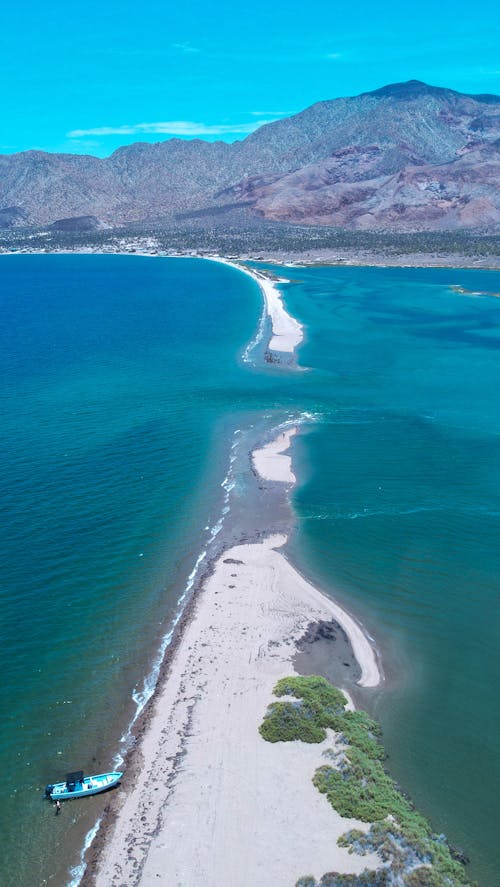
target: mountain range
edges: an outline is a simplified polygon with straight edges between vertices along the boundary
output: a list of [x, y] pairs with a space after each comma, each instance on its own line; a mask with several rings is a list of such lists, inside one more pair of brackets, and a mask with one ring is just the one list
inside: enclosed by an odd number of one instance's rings
[[137, 223], [171, 224], [194, 217], [223, 225], [225, 218], [236, 209], [245, 220], [262, 218], [279, 222], [334, 226], [359, 230], [410, 232], [467, 229], [497, 231], [500, 227], [500, 96], [470, 95], [412, 80], [355, 96], [320, 102], [295, 115], [263, 126], [243, 140], [230, 143], [175, 138], [156, 143], [136, 143], [120, 148], [106, 158], [35, 150], [0, 156], [0, 228], [51, 226], [60, 230], [83, 230]]

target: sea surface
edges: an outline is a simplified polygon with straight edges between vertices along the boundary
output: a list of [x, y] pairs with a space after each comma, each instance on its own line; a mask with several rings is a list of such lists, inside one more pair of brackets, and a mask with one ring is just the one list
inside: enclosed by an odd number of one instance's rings
[[100, 772], [118, 765], [130, 742], [129, 726], [151, 694], [161, 653], [192, 586], [231, 519], [229, 491], [245, 482], [237, 473], [252, 440], [284, 422], [303, 417], [302, 433], [293, 442], [293, 459], [299, 482], [292, 497], [298, 523], [288, 553], [304, 572], [361, 618], [382, 653], [385, 688], [359, 697], [381, 719], [391, 771], [435, 826], [472, 858], [471, 873], [483, 887], [494, 886], [500, 864], [495, 818], [500, 788], [498, 761], [499, 704], [500, 474], [500, 299], [453, 292], [451, 284], [482, 292], [500, 291], [498, 272], [351, 268], [272, 268], [294, 282], [282, 286], [287, 308], [305, 324], [305, 340], [298, 353], [303, 373], [262, 361], [263, 342], [255, 339], [262, 316], [262, 298], [255, 282], [232, 268], [200, 260], [113, 256], [41, 256], [0, 256], [2, 438], [0, 488], [2, 543], [0, 550], [0, 763], [2, 767], [0, 884], [10, 887], [78, 883], [81, 846], [107, 805], [106, 796], [65, 804], [59, 817], [43, 798], [43, 786], [73, 769]]

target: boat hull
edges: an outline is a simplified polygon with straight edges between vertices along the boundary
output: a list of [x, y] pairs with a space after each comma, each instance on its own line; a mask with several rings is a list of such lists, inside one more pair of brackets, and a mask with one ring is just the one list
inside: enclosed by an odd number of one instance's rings
[[46, 796], [53, 800], [66, 800], [85, 797], [105, 791], [112, 788], [118, 784], [123, 774], [120, 772], [113, 772], [111, 773], [101, 774], [94, 776], [89, 776], [74, 785], [72, 789], [68, 788], [67, 782], [63, 782], [47, 786], [46, 791]]

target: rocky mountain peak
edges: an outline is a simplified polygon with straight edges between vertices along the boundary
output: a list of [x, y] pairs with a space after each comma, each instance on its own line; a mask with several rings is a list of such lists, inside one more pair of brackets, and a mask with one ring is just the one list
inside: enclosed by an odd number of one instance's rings
[[377, 230], [388, 229], [402, 231], [455, 229], [469, 227], [495, 229], [500, 228], [500, 198], [497, 185], [500, 174], [500, 159], [497, 148], [500, 132], [499, 96], [469, 95], [411, 79], [353, 97], [321, 101], [288, 118], [264, 125], [245, 139], [232, 143], [174, 139], [153, 143], [145, 142], [124, 146], [105, 159], [79, 155], [49, 154], [37, 151], [0, 156], [0, 227], [61, 223], [62, 227], [94, 225], [118, 226], [129, 223], [152, 223], [195, 215], [224, 225], [225, 214], [237, 207], [245, 220], [262, 217], [278, 221]]
[[388, 97], [400, 100], [409, 100], [425, 96], [433, 96], [441, 98], [453, 93], [454, 91], [446, 88], [431, 86], [420, 80], [412, 79], [405, 82], [390, 84], [373, 91], [361, 94], [382, 98]]

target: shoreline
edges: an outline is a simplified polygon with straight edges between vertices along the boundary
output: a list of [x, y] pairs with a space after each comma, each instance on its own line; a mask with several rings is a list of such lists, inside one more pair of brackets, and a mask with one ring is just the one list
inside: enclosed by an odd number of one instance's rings
[[[260, 288], [263, 296], [266, 314], [271, 324], [272, 333], [267, 349], [272, 352], [284, 353], [293, 356], [297, 347], [303, 340], [303, 326], [287, 312], [283, 304], [282, 295], [276, 287], [276, 283], [287, 283], [291, 282], [283, 277], [275, 280], [263, 272], [253, 269], [234, 261], [216, 255], [212, 256], [193, 256], [193, 257], [221, 263], [242, 272], [256, 281]], [[253, 347], [258, 343], [258, 339], [253, 341]]]
[[0, 250], [0, 256], [15, 255], [87, 255], [123, 255], [168, 258], [196, 258], [217, 260], [233, 266], [244, 272], [250, 273], [238, 263], [260, 262], [293, 269], [317, 267], [425, 268], [434, 268], [438, 269], [496, 271], [500, 270], [500, 257], [494, 254], [474, 256], [442, 252], [384, 252], [383, 246], [380, 250], [356, 249], [306, 248], [300, 251], [285, 248], [272, 250], [256, 249], [232, 254], [225, 258], [211, 250], [190, 249], [186, 251], [161, 247], [156, 238], [139, 236], [121, 237], [118, 242], [102, 243], [97, 247], [88, 245], [71, 248], [63, 247], [50, 248], [21, 246], [17, 248], [2, 246]]
[[[189, 624], [194, 618], [199, 594], [204, 595], [204, 585], [209, 582], [211, 576], [216, 568], [218, 558], [209, 555], [197, 573], [192, 596], [188, 595], [179, 623], [173, 632], [174, 637], [166, 652], [160, 670], [153, 697], [147, 704], [145, 710], [141, 712], [138, 718], [134, 718], [132, 736], [133, 746], [127, 756], [126, 774], [128, 783], [130, 775], [133, 783], [132, 771], [136, 772], [135, 779], [140, 779], [141, 755], [141, 744], [151, 722], [153, 708], [156, 703], [156, 697], [165, 681], [168, 682], [173, 659], [178, 646], [183, 643], [184, 632], [188, 630]], [[92, 848], [102, 847], [101, 852], [106, 853], [107, 837], [116, 815], [113, 800], [113, 795], [109, 795], [110, 804], [105, 813], [100, 834], [92, 844]], [[262, 447], [262, 442], [255, 448], [251, 450], [249, 461], [255, 471], [257, 471], [255, 460], [257, 453], [265, 451], [269, 447], [274, 447], [277, 455], [287, 462], [287, 468], [282, 468], [283, 472], [291, 471], [291, 462], [290, 457], [285, 455], [286, 447], [278, 448], [279, 438]], [[282, 483], [294, 483], [295, 475], [277, 478], [258, 472], [262, 478], [275, 485], [278, 480]], [[228, 261], [226, 263], [256, 279], [254, 274], [235, 263]], [[293, 429], [287, 435], [289, 444], [297, 429]], [[81, 882], [79, 878], [72, 883], [74, 887], [78, 883], [87, 884], [85, 877]], [[93, 868], [94, 863], [89, 861], [89, 877]], [[248, 346], [248, 349], [255, 347], [255, 342]], [[280, 557], [286, 559], [285, 555], [280, 551]], [[155, 257], [146, 253], [145, 257]], [[195, 258], [208, 258], [200, 255]], [[185, 590], [181, 597], [186, 597]], [[95, 858], [91, 849], [92, 860]], [[90, 857], [88, 851], [85, 858]], [[286, 462], [282, 461], [283, 467]], [[82, 850], [82, 861], [84, 854]], [[284, 422], [282, 427], [286, 427]], [[96, 823], [96, 828], [100, 825]], [[224, 261], [219, 259], [215, 261]]]
[[[81, 865], [74, 869], [81, 877], [72, 881], [73, 887], [79, 883], [84, 887], [112, 884], [109, 871], [102, 877], [100, 873], [106, 860], [113, 858], [117, 861], [125, 855], [129, 859], [131, 847], [124, 848], [124, 823], [133, 807], [132, 819], [139, 822], [144, 818], [142, 791], [145, 760], [155, 761], [158, 747], [164, 743], [157, 709], [166, 707], [161, 701], [168, 697], [167, 712], [180, 706], [180, 694], [188, 691], [187, 682], [179, 683], [178, 663], [189, 644], [206, 644], [193, 627], [203, 611], [204, 601], [213, 579], [238, 547], [225, 544], [221, 553], [205, 560], [201, 571], [194, 578], [194, 587], [172, 632], [171, 641], [166, 648], [151, 697], [133, 724], [131, 745], [125, 756], [125, 768], [128, 788], [119, 790], [106, 807], [94, 839], [82, 854]], [[278, 677], [295, 672], [293, 657], [298, 651], [296, 644], [306, 633], [312, 622], [311, 614], [316, 613], [319, 622], [331, 620], [346, 636], [360, 670], [359, 687], [376, 687], [382, 679], [374, 649], [367, 635], [353, 617], [304, 578], [276, 548], [285, 544], [287, 535], [272, 536], [272, 528], [262, 529], [257, 534], [261, 539], [244, 543], [244, 552], [265, 550], [267, 560], [275, 561], [270, 570], [277, 571], [307, 604], [299, 619], [296, 612], [291, 625], [287, 626], [286, 637], [267, 639], [276, 647], [281, 644], [286, 650], [286, 668]], [[289, 486], [295, 482], [290, 456], [285, 454], [298, 428], [288, 428], [267, 444], [254, 446], [248, 457], [255, 478], [270, 483], [270, 497], [276, 496], [276, 489], [288, 500]], [[173, 731], [176, 737], [183, 736], [183, 742], [176, 752], [167, 755], [170, 761], [183, 760], [187, 753], [186, 745], [191, 729], [191, 709], [184, 708], [184, 726]], [[158, 785], [153, 785], [149, 807], [156, 812], [155, 832], [167, 799]], [[246, 273], [258, 282], [267, 306], [266, 294], [262, 279], [249, 270], [227, 261], [211, 257]], [[356, 861], [335, 858], [335, 864], [343, 871], [362, 870], [367, 860], [358, 869]], [[328, 839], [329, 858], [318, 864], [318, 875], [330, 867], [333, 859], [332, 842]], [[177, 692], [169, 697], [169, 688], [177, 680]], [[120, 832], [121, 844], [116, 856], [113, 851]], [[341, 821], [339, 834], [353, 824]], [[267, 687], [268, 703], [274, 682], [274, 677]], [[175, 782], [177, 771], [174, 766], [168, 776]], [[168, 793], [170, 784], [168, 778], [162, 781]], [[273, 538], [279, 540], [279, 545], [270, 545]], [[297, 871], [297, 877], [310, 870], [306, 865], [305, 872]], [[260, 739], [256, 726], [254, 741]], [[218, 652], [224, 656], [227, 644]], [[146, 815], [150, 832], [152, 824]], [[211, 626], [216, 613], [211, 613]], [[159, 796], [164, 798], [158, 807]], [[270, 285], [276, 294], [272, 280]], [[131, 869], [130, 878], [135, 877]]]
[[[296, 645], [312, 623], [335, 619], [348, 636], [361, 669], [360, 686], [376, 686], [381, 678], [372, 646], [353, 618], [300, 575], [281, 552], [286, 535], [268, 535], [265, 539], [227, 548], [208, 566], [184, 612], [167, 654], [153, 699], [141, 718], [136, 746], [129, 754], [127, 773], [130, 786], [113, 800], [90, 851], [81, 887], [110, 887], [124, 883], [148, 884], [161, 882], [197, 885], [224, 883], [250, 886], [259, 878], [259, 859], [268, 847], [269, 860], [274, 859], [274, 847], [283, 845], [277, 862], [273, 862], [271, 882], [284, 887], [312, 869], [319, 875], [333, 866], [344, 872], [361, 872], [370, 860], [356, 858], [336, 846], [332, 836], [354, 827], [367, 830], [367, 824], [341, 818], [315, 791], [309, 775], [321, 764], [323, 745], [310, 748], [300, 743], [284, 753], [263, 741], [257, 730], [277, 679], [296, 672], [293, 663]], [[273, 484], [288, 485], [282, 454], [295, 432], [295, 428], [266, 444], [266, 479]], [[246, 797], [243, 811], [238, 812], [238, 828], [232, 833], [232, 800], [240, 791], [238, 772], [248, 774], [249, 761], [257, 762], [251, 781], [254, 801]], [[271, 802], [289, 767], [305, 778], [295, 782], [282, 809]], [[298, 825], [304, 804], [315, 819], [315, 825], [303, 835], [289, 826], [290, 805], [296, 805]], [[245, 855], [248, 879], [238, 876], [241, 854]], [[259, 834], [252, 839], [253, 856], [246, 837], [253, 824]], [[261, 811], [270, 805], [273, 813], [266, 822]]]

